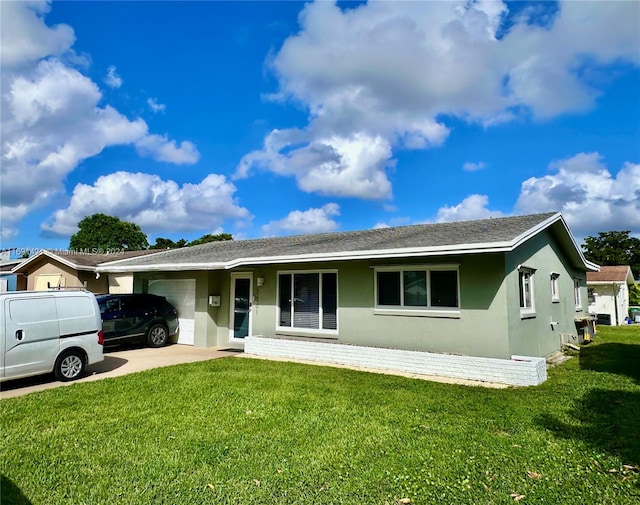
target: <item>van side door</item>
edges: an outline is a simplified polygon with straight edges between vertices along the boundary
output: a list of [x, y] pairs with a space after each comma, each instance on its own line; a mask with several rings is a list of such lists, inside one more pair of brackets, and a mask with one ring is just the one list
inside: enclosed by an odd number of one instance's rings
[[5, 375], [5, 344], [6, 326], [5, 322], [7, 318], [6, 314], [8, 313], [8, 299], [0, 298], [0, 303], [2, 304], [0, 307], [0, 378], [3, 378]]
[[14, 378], [51, 371], [60, 346], [59, 337], [59, 327], [55, 300], [53, 296], [44, 295], [40, 297], [10, 298], [5, 302], [5, 333], [4, 337], [5, 357], [5, 378]]

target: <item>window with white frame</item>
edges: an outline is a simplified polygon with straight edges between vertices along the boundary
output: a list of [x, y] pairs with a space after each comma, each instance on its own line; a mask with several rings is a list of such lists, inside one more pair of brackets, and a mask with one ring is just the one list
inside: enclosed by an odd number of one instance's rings
[[580, 279], [575, 278], [574, 281], [574, 294], [575, 306], [576, 310], [581, 310], [582, 308], [581, 293], [581, 284]]
[[296, 329], [314, 332], [337, 332], [337, 271], [320, 271], [306, 272], [279, 272], [278, 277], [278, 322], [277, 326], [279, 330]]
[[534, 295], [534, 276], [535, 270], [527, 267], [520, 267], [518, 271], [519, 283], [519, 289], [520, 307], [521, 313], [527, 313], [531, 314], [535, 312]]
[[558, 279], [560, 275], [559, 273], [551, 273], [551, 297], [553, 302], [559, 302], [560, 298], [559, 293], [559, 283]]
[[382, 309], [419, 310], [444, 310], [459, 309], [459, 294], [458, 271], [457, 267], [421, 267], [381, 267], [375, 269], [376, 287], [376, 308]]

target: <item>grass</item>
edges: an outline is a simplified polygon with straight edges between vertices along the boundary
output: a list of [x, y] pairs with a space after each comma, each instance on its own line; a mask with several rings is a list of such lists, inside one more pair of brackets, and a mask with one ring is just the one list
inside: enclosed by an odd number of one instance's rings
[[580, 356], [549, 370], [549, 380], [539, 387], [496, 390], [436, 383], [392, 376], [297, 364], [230, 358], [159, 369], [122, 377], [50, 390], [0, 401], [0, 441], [1, 504], [13, 504], [396, 504], [407, 498], [412, 504], [499, 504], [503, 503], [610, 504], [638, 503], [640, 495], [640, 375], [640, 326], [615, 328], [601, 327], [595, 343], [582, 349]]

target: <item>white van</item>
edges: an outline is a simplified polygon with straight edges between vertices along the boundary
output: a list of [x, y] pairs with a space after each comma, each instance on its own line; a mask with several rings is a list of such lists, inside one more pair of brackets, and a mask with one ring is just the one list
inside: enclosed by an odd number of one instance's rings
[[86, 366], [103, 360], [103, 335], [100, 311], [94, 294], [83, 290], [76, 291], [16, 292], [0, 294], [0, 382], [12, 379], [53, 372], [58, 380], [67, 381], [76, 379], [83, 375]]

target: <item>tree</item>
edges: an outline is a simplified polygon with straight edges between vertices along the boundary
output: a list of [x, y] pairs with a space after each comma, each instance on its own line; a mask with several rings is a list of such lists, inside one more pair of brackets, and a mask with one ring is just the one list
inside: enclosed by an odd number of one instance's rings
[[[184, 247], [184, 244], [180, 245], [172, 240], [166, 238], [158, 237], [155, 244], [150, 246], [149, 248], [155, 250], [173, 249], [175, 248]], [[180, 239], [179, 243], [180, 242], [186, 243], [185, 239]]]
[[207, 234], [191, 242], [188, 242], [184, 239], [180, 239], [175, 242], [170, 239], [159, 237], [156, 239], [156, 243], [149, 248], [152, 249], [170, 249], [186, 247], [203, 244], [214, 241], [218, 241], [233, 240], [233, 236], [231, 234], [223, 233], [218, 235]]
[[116, 217], [98, 213], [81, 219], [78, 225], [79, 230], [70, 238], [70, 250], [86, 250], [98, 252], [107, 252], [117, 250], [140, 250], [148, 248], [147, 236], [142, 231], [140, 227], [135, 223], [123, 221]]
[[626, 265], [630, 265], [634, 278], [640, 278], [640, 239], [629, 236], [630, 231], [611, 231], [609, 232], [599, 232], [597, 237], [589, 236], [585, 238], [585, 242], [582, 246], [586, 258], [594, 263], [605, 266]]
[[636, 283], [632, 286], [630, 286], [629, 301], [629, 305], [634, 306], [640, 306], [640, 283]]
[[222, 233], [214, 235], [211, 234], [207, 234], [189, 243], [188, 246], [200, 245], [205, 243], [217, 241], [222, 241], [233, 240], [233, 235], [226, 233]]

